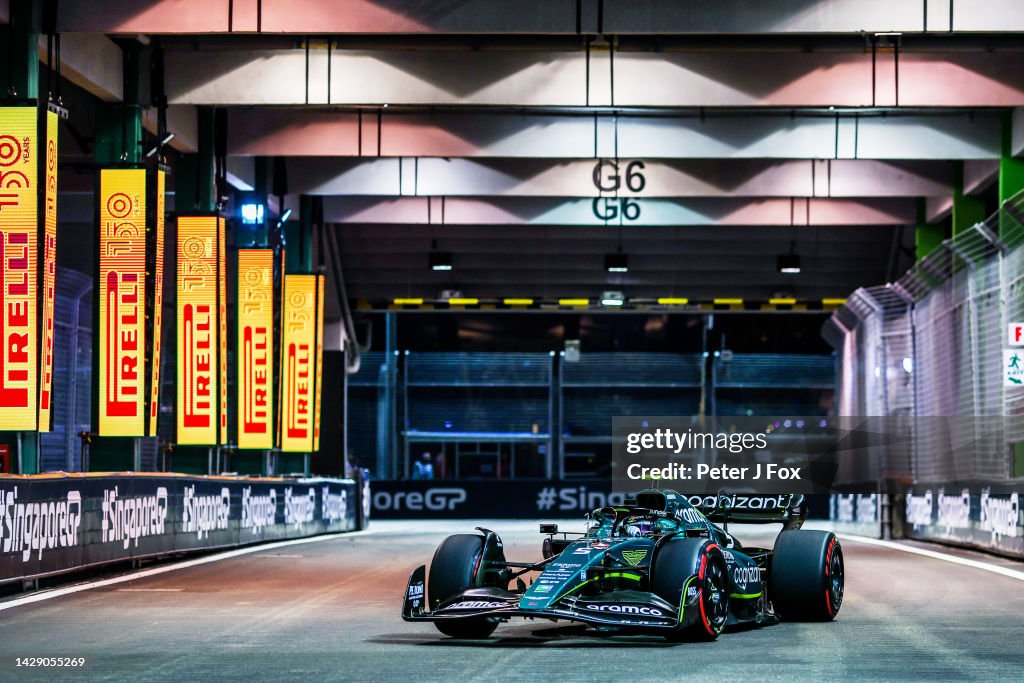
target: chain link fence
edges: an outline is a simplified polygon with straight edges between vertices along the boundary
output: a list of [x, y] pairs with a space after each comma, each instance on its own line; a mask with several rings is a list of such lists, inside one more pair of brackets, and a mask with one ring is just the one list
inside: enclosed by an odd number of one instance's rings
[[[1024, 552], [1024, 530], [1020, 520], [1019, 495], [1024, 479], [1024, 388], [1006, 378], [1014, 353], [1008, 333], [1010, 324], [1024, 319], [1024, 194], [1020, 193], [987, 220], [948, 239], [894, 283], [857, 290], [825, 325], [824, 335], [837, 351], [838, 415], [880, 419], [883, 431], [907, 427], [910, 449], [886, 448], [886, 437], [859, 462], [846, 463], [837, 476], [838, 485], [878, 481], [880, 491], [905, 491], [904, 521], [909, 535], [930, 536], [929, 529], [938, 529], [933, 537], [1014, 552]], [[998, 505], [1003, 525], [998, 531], [988, 510], [991, 505]]]

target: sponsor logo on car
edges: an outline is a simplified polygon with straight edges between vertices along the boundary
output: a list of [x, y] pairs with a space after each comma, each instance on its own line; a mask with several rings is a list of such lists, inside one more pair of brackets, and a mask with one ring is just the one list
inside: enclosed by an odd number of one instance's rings
[[504, 607], [508, 604], [503, 602], [483, 601], [463, 601], [446, 607], [445, 609], [452, 609], [456, 610], [487, 609]]
[[736, 566], [733, 572], [733, 581], [740, 590], [744, 589], [750, 584], [760, 581], [760, 572], [757, 567], [745, 566]]
[[648, 554], [648, 549], [629, 549], [622, 551], [622, 557], [629, 565], [634, 566], [638, 565]]
[[553, 584], [539, 584], [534, 587], [535, 592], [542, 593], [550, 592], [554, 588]]
[[682, 508], [676, 511], [676, 516], [680, 519], [690, 524], [695, 524], [702, 523], [705, 518], [699, 511], [693, 508]]
[[424, 596], [424, 583], [417, 583], [415, 584], [411, 584], [408, 589], [408, 598], [412, 599], [421, 598]]
[[699, 589], [695, 586], [688, 586], [686, 593], [686, 598], [687, 604], [692, 603], [696, 598], [698, 594]]
[[[723, 501], [728, 508], [734, 510], [776, 510], [785, 508], [789, 499], [789, 495], [765, 495], [761, 496], [736, 494], [731, 496], [724, 496]], [[704, 510], [713, 510], [717, 508], [719, 500], [718, 496], [710, 495], [706, 496], [694, 495], [687, 498], [691, 505]]]
[[642, 605], [620, 604], [586, 604], [585, 609], [591, 611], [604, 612], [608, 612], [620, 614], [654, 616], [659, 617], [665, 614], [659, 609]]

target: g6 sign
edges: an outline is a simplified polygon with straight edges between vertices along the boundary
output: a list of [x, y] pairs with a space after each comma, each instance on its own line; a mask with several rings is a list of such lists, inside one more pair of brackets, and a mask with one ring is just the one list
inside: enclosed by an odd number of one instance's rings
[[[614, 192], [622, 188], [623, 178], [619, 171], [619, 162], [615, 160], [601, 159], [596, 164], [593, 171], [593, 185], [602, 192]], [[646, 179], [642, 172], [646, 165], [641, 161], [631, 161], [626, 165], [624, 177], [626, 188], [635, 193], [642, 192], [646, 184]]]
[[620, 198], [606, 197], [593, 198], [592, 207], [593, 213], [597, 219], [604, 221], [612, 221], [617, 219], [621, 215], [623, 220], [633, 221], [639, 218], [641, 211], [640, 206], [637, 201], [627, 197]]

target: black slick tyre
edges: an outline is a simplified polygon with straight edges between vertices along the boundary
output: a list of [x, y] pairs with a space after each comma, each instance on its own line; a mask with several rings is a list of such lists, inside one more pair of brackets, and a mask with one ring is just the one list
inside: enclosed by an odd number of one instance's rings
[[785, 621], [829, 621], [835, 618], [842, 604], [845, 575], [842, 549], [834, 533], [823, 531], [791, 530], [782, 532], [777, 539], [771, 562], [769, 593], [775, 612]]
[[[431, 608], [434, 609], [466, 589], [476, 586], [477, 574], [481, 569], [484, 538], [478, 535], [470, 534], [458, 534], [447, 537], [437, 549], [430, 564], [427, 586]], [[447, 619], [433, 622], [440, 632], [451, 637], [467, 639], [480, 639], [488, 637], [497, 627], [497, 622], [485, 619]]]

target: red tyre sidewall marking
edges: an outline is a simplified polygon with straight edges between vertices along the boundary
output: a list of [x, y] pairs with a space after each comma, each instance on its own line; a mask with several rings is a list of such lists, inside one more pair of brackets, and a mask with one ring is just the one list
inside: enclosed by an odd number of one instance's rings
[[714, 636], [718, 634], [711, 625], [705, 611], [703, 597], [703, 585], [705, 572], [708, 562], [709, 554], [712, 549], [718, 549], [717, 545], [712, 544], [705, 548], [705, 552], [702, 557], [698, 577], [701, 584], [700, 593], [698, 597], [702, 622], [709, 635]]
[[833, 537], [830, 542], [826, 555], [825, 570], [825, 574], [828, 585], [826, 586], [825, 595], [828, 614], [833, 617], [835, 616], [830, 599], [831, 581], [830, 571], [831, 560], [834, 549], [837, 543], [837, 538]]

